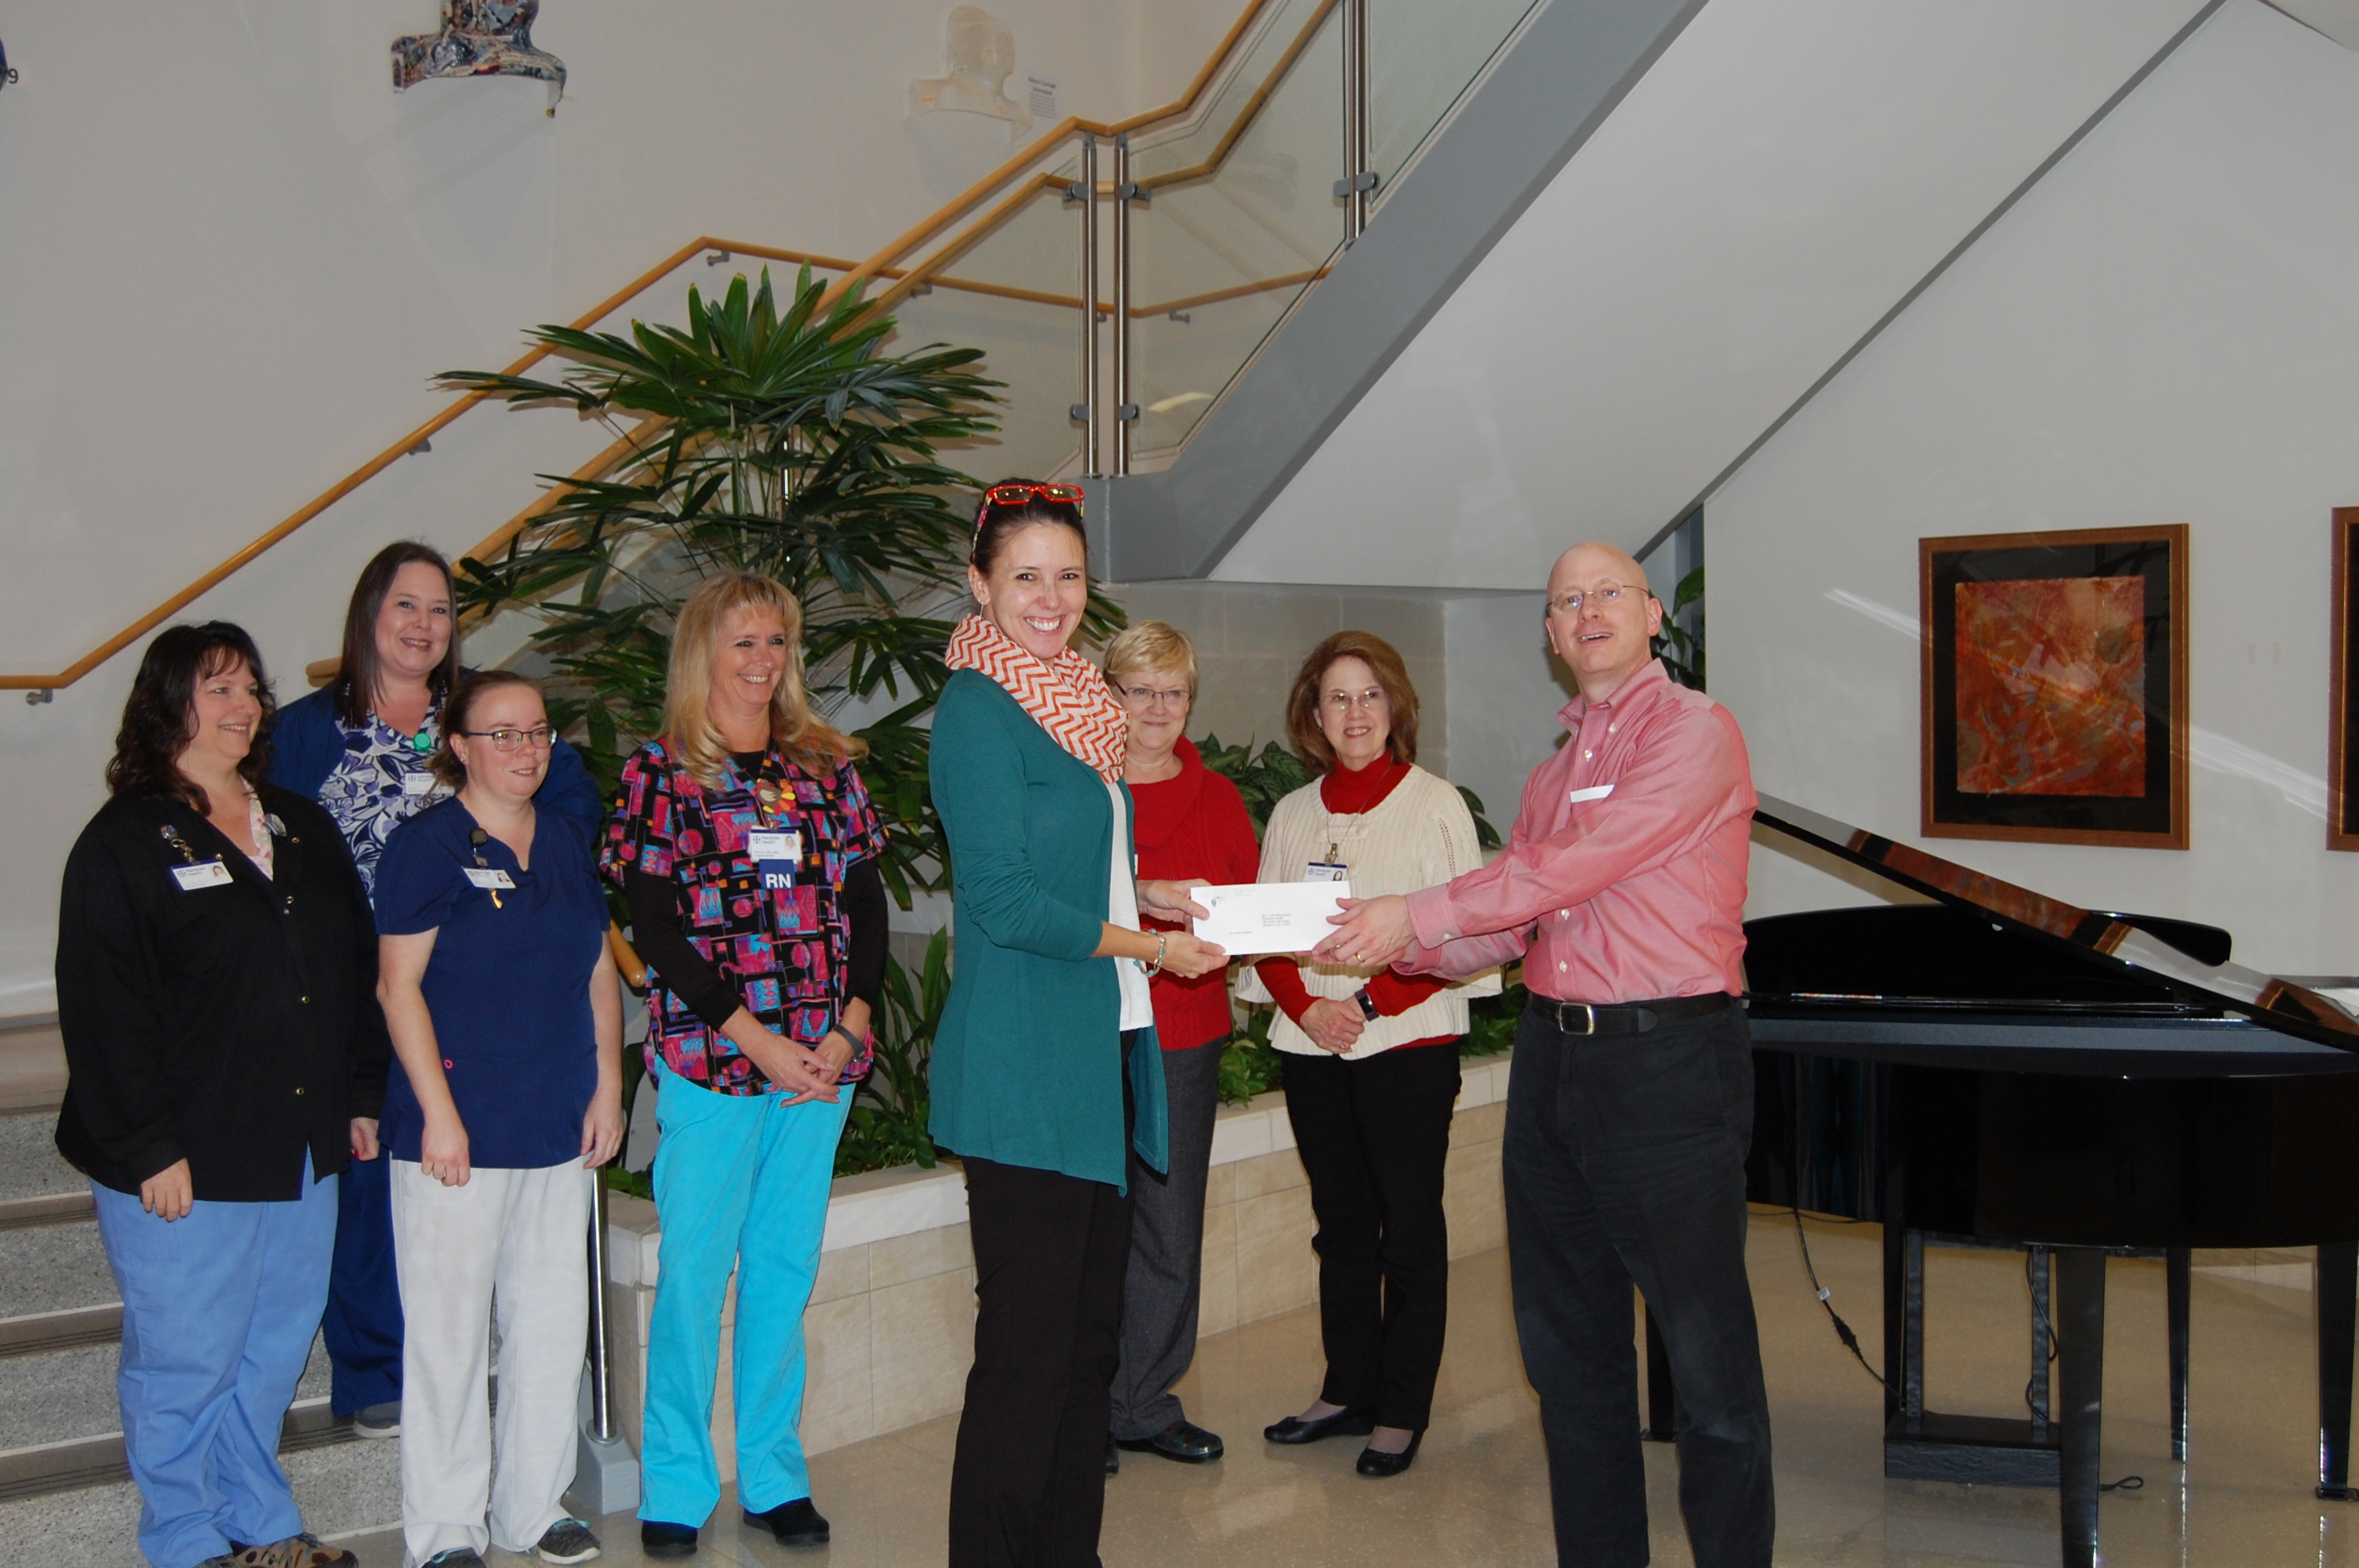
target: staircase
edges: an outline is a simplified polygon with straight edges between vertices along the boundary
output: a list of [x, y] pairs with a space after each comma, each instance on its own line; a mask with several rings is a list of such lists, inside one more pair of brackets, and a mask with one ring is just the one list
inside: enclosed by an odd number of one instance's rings
[[[141, 1561], [136, 1540], [141, 1505], [125, 1463], [115, 1389], [122, 1306], [100, 1243], [88, 1181], [58, 1156], [52, 1143], [55, 1107], [0, 1112], [0, 1533], [23, 1559], [63, 1568], [116, 1568]], [[329, 1411], [329, 1368], [323, 1346], [316, 1342], [286, 1425], [280, 1453], [310, 1529], [324, 1537], [386, 1528], [399, 1521], [397, 1443], [360, 1441]], [[0, 1034], [0, 1050], [12, 1049], [12, 1037]]]

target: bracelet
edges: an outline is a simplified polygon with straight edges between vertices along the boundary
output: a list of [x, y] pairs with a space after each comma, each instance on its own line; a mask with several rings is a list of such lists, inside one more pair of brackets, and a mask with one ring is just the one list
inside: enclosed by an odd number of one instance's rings
[[1151, 963], [1136, 960], [1147, 976], [1152, 978], [1162, 970], [1168, 952], [1169, 933], [1158, 932], [1158, 951]]
[[859, 1054], [862, 1043], [853, 1037], [839, 1024], [832, 1024], [822, 1036], [822, 1044], [827, 1035], [842, 1035], [852, 1048], [852, 1054], [855, 1057]]

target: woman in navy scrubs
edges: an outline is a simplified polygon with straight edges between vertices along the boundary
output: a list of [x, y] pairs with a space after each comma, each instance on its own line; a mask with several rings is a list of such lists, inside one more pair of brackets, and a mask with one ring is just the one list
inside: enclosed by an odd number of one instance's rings
[[[451, 694], [437, 771], [458, 795], [412, 817], [391, 834], [377, 872], [380, 993], [396, 1054], [381, 1132], [390, 1162], [396, 1257], [405, 1318], [402, 1497], [408, 1560], [429, 1568], [478, 1568], [487, 1545], [565, 1564], [598, 1556], [596, 1537], [559, 1501], [574, 1476], [576, 1396], [591, 1304], [584, 1259], [596, 1167], [612, 1159], [625, 1133], [620, 1099], [621, 1000], [616, 969], [603, 936], [608, 919], [587, 848], [571, 824], [533, 804], [548, 770], [552, 737], [539, 691], [524, 676], [495, 670], [467, 677]], [[491, 1313], [497, 1307], [501, 1349], [496, 1480], [485, 1385]]]

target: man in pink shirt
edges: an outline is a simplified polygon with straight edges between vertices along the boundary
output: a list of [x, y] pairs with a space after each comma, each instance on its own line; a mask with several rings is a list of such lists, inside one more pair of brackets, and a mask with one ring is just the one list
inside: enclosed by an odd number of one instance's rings
[[1732, 715], [1701, 693], [1673, 685], [1650, 650], [1663, 613], [1636, 560], [1614, 546], [1586, 543], [1564, 553], [1550, 573], [1545, 623], [1582, 694], [1560, 713], [1571, 739], [1529, 776], [1508, 848], [1487, 867], [1416, 893], [1347, 903], [1343, 924], [1316, 951], [1322, 959], [1454, 977], [1521, 957], [1532, 1002], [1518, 1026], [1502, 1155], [1516, 1316], [1527, 1376], [1540, 1397], [1560, 1563], [1635, 1568], [1649, 1561], [1631, 1294], [1634, 1281], [1661, 1325], [1680, 1402], [1680, 1506], [1697, 1568], [1767, 1568], [1774, 1531], [1769, 1423], [1745, 1254], [1745, 1172], [1754, 1109], [1749, 1031], [1738, 994], [1753, 792], [1744, 741]]

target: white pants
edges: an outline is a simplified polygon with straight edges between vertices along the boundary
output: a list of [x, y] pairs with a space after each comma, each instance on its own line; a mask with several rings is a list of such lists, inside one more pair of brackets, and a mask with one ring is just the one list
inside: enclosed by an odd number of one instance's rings
[[[473, 1169], [466, 1184], [451, 1188], [424, 1174], [419, 1162], [393, 1161], [391, 1192], [397, 1273], [406, 1323], [400, 1460], [404, 1530], [409, 1565], [455, 1547], [527, 1552], [566, 1511], [560, 1499], [574, 1476], [578, 1398], [588, 1334], [587, 1238], [593, 1201], [593, 1173], [575, 1162], [541, 1169]], [[496, 1308], [500, 1332], [496, 1481], [486, 1388], [490, 1316]]]

